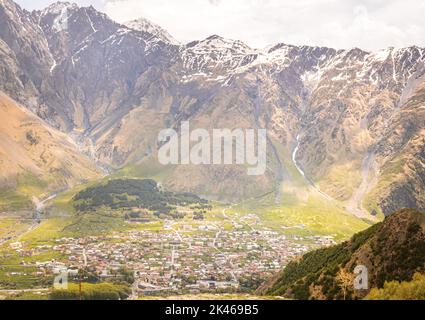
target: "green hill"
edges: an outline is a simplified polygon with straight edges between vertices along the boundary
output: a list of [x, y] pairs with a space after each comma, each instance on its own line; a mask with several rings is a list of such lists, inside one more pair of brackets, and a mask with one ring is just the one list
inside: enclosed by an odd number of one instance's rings
[[[415, 273], [425, 273], [425, 214], [414, 210], [405, 209], [392, 215], [381, 222], [362, 232], [355, 235], [348, 241], [335, 246], [318, 250], [308, 253], [298, 260], [292, 262], [281, 272], [258, 289], [258, 294], [279, 295], [297, 299], [357, 299], [364, 298], [372, 288], [383, 288], [386, 281], [410, 281]], [[355, 277], [354, 270], [357, 265], [365, 266], [368, 271], [368, 290], [355, 290], [353, 285]]]

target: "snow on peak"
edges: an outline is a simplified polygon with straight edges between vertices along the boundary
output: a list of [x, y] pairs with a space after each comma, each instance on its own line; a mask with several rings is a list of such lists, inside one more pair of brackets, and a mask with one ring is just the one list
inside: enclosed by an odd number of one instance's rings
[[68, 30], [68, 21], [71, 11], [78, 9], [78, 5], [74, 3], [64, 2], [57, 2], [52, 4], [46, 8], [41, 12], [41, 16], [44, 17], [50, 15], [54, 16], [52, 27], [53, 30], [58, 32]]
[[382, 50], [372, 53], [372, 57], [375, 61], [379, 62], [383, 62], [387, 60], [390, 56], [391, 52], [392, 54], [392, 49], [390, 48]]
[[158, 25], [144, 18], [140, 18], [135, 20], [134, 20], [124, 23], [125, 26], [129, 28], [137, 31], [144, 32], [151, 34], [163, 41], [169, 43], [176, 45], [180, 43], [164, 29]]
[[77, 9], [78, 9], [78, 5], [74, 3], [66, 2], [57, 2], [52, 4], [47, 7], [42, 11], [42, 15], [53, 14], [51, 15], [56, 15], [61, 14], [64, 10]]
[[182, 56], [185, 67], [196, 72], [206, 72], [206, 73], [215, 71], [224, 72], [227, 70], [234, 70], [253, 61], [256, 57], [257, 51], [252, 49], [241, 41], [226, 39], [217, 35], [213, 35], [201, 41], [193, 41], [181, 47]]
[[226, 52], [224, 51], [230, 52], [234, 55], [246, 55], [255, 51], [241, 41], [237, 40], [227, 39], [217, 35], [213, 35], [201, 41], [195, 41], [188, 44], [185, 46], [189, 49], [200, 53], [204, 53], [208, 51], [211, 52]]

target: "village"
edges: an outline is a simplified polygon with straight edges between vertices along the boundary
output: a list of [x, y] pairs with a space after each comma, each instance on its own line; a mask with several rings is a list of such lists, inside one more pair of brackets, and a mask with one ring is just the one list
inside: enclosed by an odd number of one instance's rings
[[144, 295], [160, 295], [208, 292], [241, 292], [253, 289], [260, 284], [254, 280], [263, 281], [281, 269], [291, 260], [314, 248], [328, 246], [335, 243], [331, 236], [290, 236], [264, 228], [247, 228], [235, 222], [234, 227], [228, 230], [217, 227], [210, 223], [202, 223], [195, 226], [175, 226], [173, 221], [166, 221], [162, 231], [144, 230], [117, 232], [107, 235], [74, 238], [70, 237], [57, 239], [51, 244], [41, 244], [27, 251], [20, 242], [10, 244], [11, 248], [17, 251], [21, 256], [28, 255], [36, 256], [48, 252], [55, 252], [62, 258], [35, 262], [36, 270], [33, 275], [51, 277], [65, 272], [69, 278], [78, 278], [79, 271], [83, 269], [97, 281], [104, 281], [121, 276], [122, 271], [126, 270], [133, 275], [132, 283], [133, 297]]

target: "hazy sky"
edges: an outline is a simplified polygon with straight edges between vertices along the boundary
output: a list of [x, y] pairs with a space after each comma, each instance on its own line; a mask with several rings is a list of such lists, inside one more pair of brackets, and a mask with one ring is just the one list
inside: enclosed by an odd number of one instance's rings
[[[412, 45], [425, 46], [425, 0], [80, 0], [75, 2], [81, 5], [92, 5], [118, 22], [122, 22], [143, 16], [164, 27], [178, 40], [185, 42], [204, 38], [215, 33], [225, 37], [242, 40], [252, 47], [262, 47], [279, 42], [294, 44], [320, 45], [341, 48], [359, 47], [365, 49], [374, 50], [391, 46], [399, 47]], [[41, 8], [55, 1], [43, 0], [18, 0], [17, 2], [27, 9]]]

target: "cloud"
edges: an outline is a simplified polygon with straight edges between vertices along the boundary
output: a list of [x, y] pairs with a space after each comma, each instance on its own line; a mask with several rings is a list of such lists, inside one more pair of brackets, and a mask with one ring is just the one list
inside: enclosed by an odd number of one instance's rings
[[425, 45], [425, 25], [422, 20], [425, 15], [425, 0], [413, 0], [409, 1], [395, 0], [285, 0], [181, 0], [177, 1], [167, 0], [110, 0], [105, 3], [105, 11], [116, 20], [123, 21], [144, 16], [166, 28], [178, 39], [184, 42], [204, 38], [212, 34], [219, 34], [223, 36], [242, 40], [254, 47], [262, 47], [279, 42], [297, 44], [320, 45], [341, 48], [359, 47], [374, 50], [390, 46]]
[[[23, 7], [28, 10], [35, 10], [42, 9], [55, 2], [57, 2], [53, 0], [12, 0], [18, 3], [21, 7]], [[88, 6], [93, 5], [96, 9], [101, 10], [102, 10], [106, 0], [70, 0], [69, 2], [77, 3], [80, 6]]]

